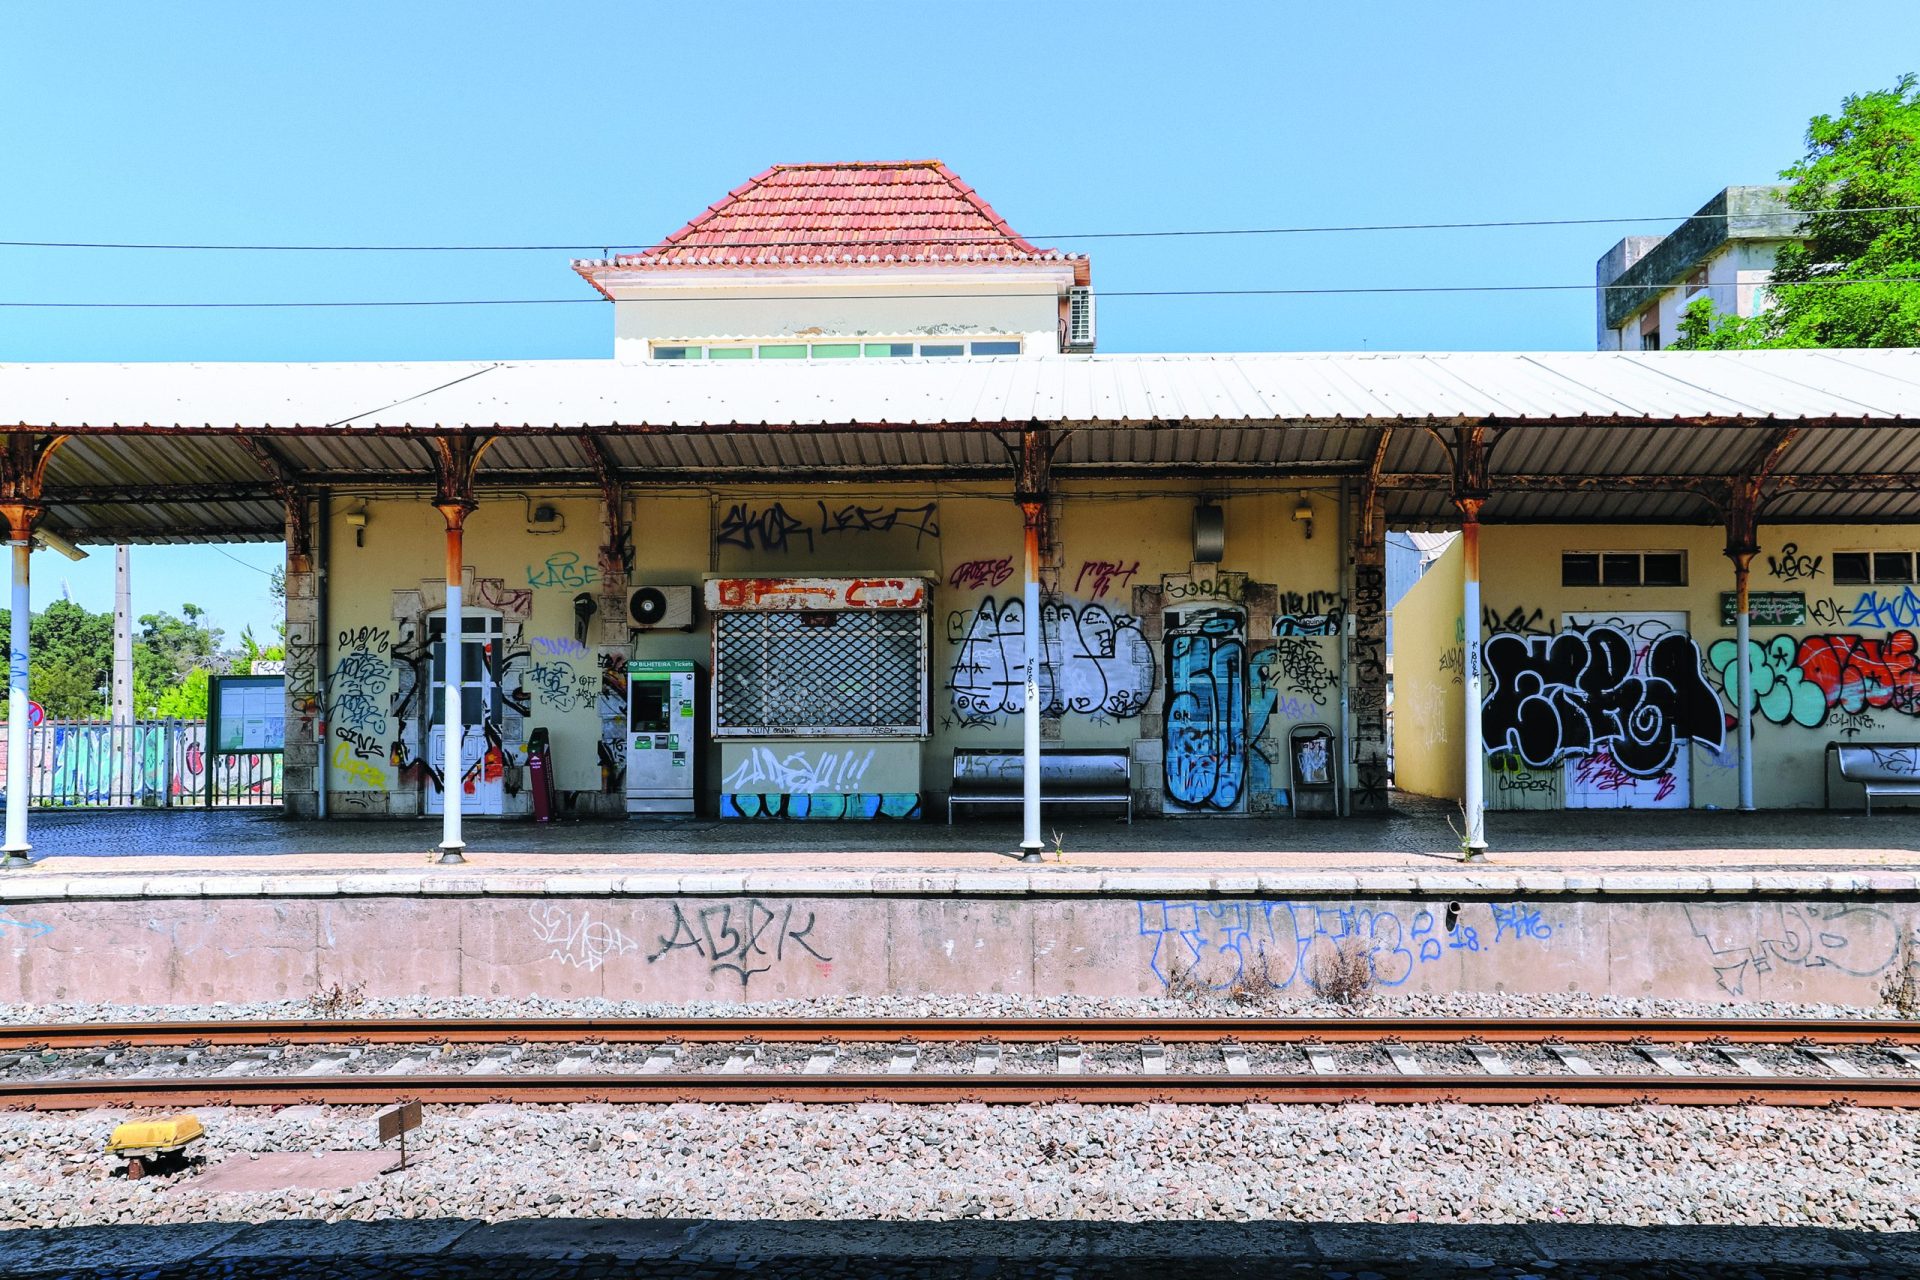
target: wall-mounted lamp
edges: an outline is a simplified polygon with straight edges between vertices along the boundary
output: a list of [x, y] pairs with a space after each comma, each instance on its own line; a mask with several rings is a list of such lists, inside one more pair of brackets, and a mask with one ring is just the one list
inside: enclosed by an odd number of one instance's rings
[[527, 520], [529, 532], [538, 534], [557, 533], [561, 532], [566, 528], [564, 517], [557, 507], [544, 503], [536, 505], [529, 503]]
[[342, 516], [343, 523], [354, 530], [355, 542], [356, 547], [363, 547], [365, 529], [368, 523], [368, 513], [363, 509], [345, 512]]
[[1310, 540], [1313, 534], [1314, 509], [1304, 492], [1300, 496], [1292, 514], [1294, 520], [1303, 524], [1303, 538]]
[[88, 553], [60, 535], [43, 528], [36, 528], [33, 535], [33, 540], [41, 545], [58, 552], [71, 560], [78, 561], [87, 558]]

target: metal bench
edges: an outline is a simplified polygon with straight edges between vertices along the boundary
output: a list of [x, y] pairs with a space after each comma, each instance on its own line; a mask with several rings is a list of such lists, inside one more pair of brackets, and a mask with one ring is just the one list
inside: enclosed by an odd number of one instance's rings
[[[1066, 804], [1096, 804], [1124, 806], [1129, 825], [1132, 819], [1131, 773], [1127, 749], [1055, 748], [1040, 753], [1042, 807]], [[948, 818], [951, 826], [956, 805], [1022, 805], [1025, 761], [1019, 749], [966, 749], [954, 751], [952, 780], [948, 798]]]
[[1866, 797], [1866, 811], [1870, 816], [1875, 795], [1920, 798], [1920, 743], [1849, 744], [1836, 744], [1839, 773], [1843, 779], [1863, 786]]

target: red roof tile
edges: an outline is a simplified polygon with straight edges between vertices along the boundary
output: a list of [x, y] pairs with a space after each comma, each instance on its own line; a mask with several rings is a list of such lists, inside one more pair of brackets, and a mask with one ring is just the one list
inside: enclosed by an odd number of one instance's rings
[[621, 268], [709, 266], [724, 267], [811, 264], [858, 265], [946, 262], [1071, 262], [1081, 283], [1088, 276], [1085, 256], [1037, 247], [1024, 238], [942, 162], [929, 160], [773, 166], [739, 187], [657, 245], [604, 262], [576, 263], [581, 270], [611, 265]]

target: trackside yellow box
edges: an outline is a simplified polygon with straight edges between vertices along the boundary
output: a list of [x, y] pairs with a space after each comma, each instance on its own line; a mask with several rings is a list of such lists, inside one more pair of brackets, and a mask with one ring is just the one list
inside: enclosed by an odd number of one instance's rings
[[170, 1151], [180, 1149], [205, 1135], [198, 1118], [190, 1113], [154, 1120], [125, 1122], [115, 1127], [107, 1145], [107, 1150], [111, 1155], [129, 1151]]

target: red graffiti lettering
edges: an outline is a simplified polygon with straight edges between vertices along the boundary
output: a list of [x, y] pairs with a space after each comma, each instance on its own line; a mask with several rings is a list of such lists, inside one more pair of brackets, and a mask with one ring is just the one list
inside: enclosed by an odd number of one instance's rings
[[1823, 690], [1828, 706], [1852, 715], [1872, 707], [1920, 717], [1920, 645], [1912, 631], [1902, 630], [1889, 633], [1884, 639], [1840, 634], [1807, 637], [1800, 643], [1795, 664], [1807, 680]]

